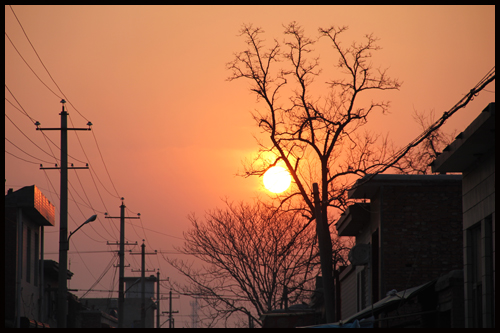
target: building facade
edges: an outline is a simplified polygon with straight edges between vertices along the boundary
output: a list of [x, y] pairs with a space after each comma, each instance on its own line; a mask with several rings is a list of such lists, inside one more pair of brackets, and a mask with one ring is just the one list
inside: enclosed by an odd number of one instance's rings
[[[59, 263], [54, 260], [44, 260], [44, 227], [55, 226], [55, 208], [36, 186], [32, 185], [24, 187], [16, 191], [10, 189], [5, 197], [5, 218], [4, 222], [5, 232], [5, 297], [5, 328], [38, 328], [57, 327]], [[96, 328], [109, 327], [116, 327], [117, 319], [104, 313], [84, 308], [76, 296], [68, 292], [68, 327], [92, 327]], [[67, 269], [67, 279], [71, 278], [73, 273]]]
[[43, 241], [44, 227], [50, 227], [55, 225], [54, 207], [36, 186], [32, 185], [24, 187], [16, 191], [10, 189], [5, 197], [5, 218], [4, 222], [5, 232], [5, 265], [10, 269], [5, 269], [5, 327], [18, 327], [22, 325], [37, 326], [41, 327], [48, 326], [48, 315], [43, 306], [44, 302], [44, 280]]
[[495, 103], [490, 103], [480, 114], [442, 153], [431, 165], [433, 172], [445, 173], [450, 172], [459, 172], [463, 174], [462, 196], [463, 204], [463, 250], [465, 310], [465, 327], [495, 327], [495, 321]]
[[[124, 277], [126, 294], [125, 295], [124, 310], [125, 318], [123, 323], [124, 327], [133, 328], [142, 328], [141, 315], [142, 302], [141, 281], [141, 277]], [[153, 275], [150, 276], [145, 278], [145, 301], [144, 299], [145, 313], [144, 324], [145, 328], [154, 328], [156, 303], [153, 299], [154, 297], [154, 286], [158, 279]], [[86, 298], [80, 300], [84, 306], [94, 310], [98, 310], [105, 313], [117, 316], [118, 312], [118, 298]]]
[[341, 319], [347, 318], [385, 298], [389, 294], [398, 292], [421, 285], [445, 275], [453, 270], [462, 269], [462, 241], [461, 226], [462, 222], [461, 175], [382, 175], [369, 175], [359, 180], [349, 193], [349, 198], [363, 201], [350, 206], [336, 224], [339, 235], [355, 237], [356, 243], [350, 254], [350, 265], [340, 273]]

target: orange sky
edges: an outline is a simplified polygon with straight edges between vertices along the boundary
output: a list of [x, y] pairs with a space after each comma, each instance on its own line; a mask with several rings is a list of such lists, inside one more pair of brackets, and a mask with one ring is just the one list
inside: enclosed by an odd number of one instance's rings
[[[75, 274], [70, 288], [88, 289], [113, 257], [111, 253], [90, 254], [84, 251], [117, 250], [105, 243], [118, 241], [118, 220], [103, 219], [105, 210], [114, 216], [119, 215], [120, 197], [124, 197], [129, 217], [140, 211], [142, 219], [127, 223], [126, 239], [140, 243], [145, 237], [147, 250], [173, 251], [172, 245], [182, 245], [182, 234], [189, 226], [186, 216], [193, 211], [201, 217], [204, 211], [222, 205], [221, 199], [246, 200], [264, 193], [260, 179], [236, 177], [236, 173], [242, 170], [242, 161], [258, 149], [252, 134], [260, 133], [249, 112], [259, 107], [244, 81], [225, 81], [230, 74], [224, 65], [233, 59], [233, 53], [245, 49], [244, 40], [237, 36], [242, 23], [251, 23], [264, 29], [268, 40], [282, 37], [282, 25], [294, 20], [300, 23], [310, 35], [315, 36], [319, 27], [347, 24], [350, 28], [344, 38], [346, 45], [373, 31], [383, 49], [375, 54], [374, 65], [389, 68], [389, 74], [403, 82], [400, 91], [383, 92], [381, 98], [392, 101], [391, 115], [372, 117], [370, 129], [387, 134], [397, 144], [402, 147], [422, 132], [412, 118], [412, 110], [435, 111], [438, 117], [457, 102], [494, 66], [495, 28], [494, 6], [150, 6], [12, 6], [39, 55], [59, 87], [73, 106], [66, 104], [74, 127], [84, 127], [89, 120], [93, 123], [92, 132], [69, 133], [69, 155], [89, 163], [101, 181], [95, 179], [98, 188], [87, 170], [69, 171], [70, 189], [79, 205], [70, 202], [69, 229], [73, 230], [94, 212], [100, 217], [89, 227], [83, 227], [71, 240], [70, 251], [71, 269]], [[37, 74], [58, 96], [47, 89], [23, 62], [6, 37], [5, 45], [5, 83], [25, 111], [43, 127], [60, 127], [61, 95], [38, 60], [10, 9], [5, 6], [5, 31], [19, 51]], [[35, 184], [58, 207], [59, 171], [39, 169], [40, 159], [53, 163], [54, 159], [32, 144], [22, 133], [49, 152], [48, 144], [31, 120], [5, 101], [6, 151], [31, 162], [26, 162], [5, 153], [5, 190]], [[446, 131], [463, 130], [495, 96], [493, 82], [471, 103], [452, 117], [446, 124]], [[56, 227], [46, 229], [46, 257], [58, 261], [58, 210]], [[176, 277], [160, 256], [147, 256], [147, 269], [160, 268], [163, 276]], [[111, 289], [113, 268], [95, 289]], [[133, 269], [140, 269], [139, 256], [126, 256]], [[100, 156], [94, 136], [118, 194], [114, 190]], [[188, 302], [176, 304], [185, 315], [190, 313]], [[59, 132], [46, 132], [47, 136], [59, 145]], [[18, 105], [6, 88], [6, 99]], [[92, 293], [90, 297], [106, 297], [108, 293]], [[30, 157], [9, 142], [37, 158]], [[82, 164], [69, 157], [76, 167]], [[126, 275], [139, 275], [127, 269]], [[52, 146], [55, 155], [59, 158], [59, 151]]]

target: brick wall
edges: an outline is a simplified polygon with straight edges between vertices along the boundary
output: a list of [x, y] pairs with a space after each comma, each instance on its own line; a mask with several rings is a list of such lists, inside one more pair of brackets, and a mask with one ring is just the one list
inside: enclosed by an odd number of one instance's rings
[[462, 235], [462, 215], [461, 182], [422, 182], [421, 186], [384, 186], [381, 201], [381, 218], [382, 222], [381, 249], [382, 261], [381, 265], [382, 283], [380, 292], [382, 299], [388, 291], [394, 289], [399, 291], [422, 284], [440, 276], [454, 269], [461, 269], [463, 264]]

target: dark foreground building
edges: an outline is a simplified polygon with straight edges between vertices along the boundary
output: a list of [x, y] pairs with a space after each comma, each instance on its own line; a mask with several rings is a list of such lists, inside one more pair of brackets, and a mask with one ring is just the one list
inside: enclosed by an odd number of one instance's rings
[[[403, 292], [405, 297], [420, 295], [432, 288], [428, 283], [441, 277], [454, 270], [461, 270], [463, 257], [461, 228], [462, 222], [461, 175], [368, 175], [358, 181], [349, 194], [350, 199], [362, 199], [363, 201], [350, 206], [336, 224], [339, 235], [355, 237], [356, 244], [351, 251], [349, 258], [351, 264], [340, 273], [340, 303], [342, 320], [346, 320], [367, 309], [373, 310], [374, 305], [383, 300], [387, 301], [386, 297]], [[385, 307], [386, 312], [379, 311], [375, 319], [379, 320], [378, 327], [413, 327], [432, 326], [438, 319], [436, 298], [421, 297], [420, 303], [408, 311], [424, 312], [430, 307], [435, 313], [418, 324], [391, 324], [382, 318], [390, 315], [389, 307]], [[421, 286], [410, 293], [402, 291]]]

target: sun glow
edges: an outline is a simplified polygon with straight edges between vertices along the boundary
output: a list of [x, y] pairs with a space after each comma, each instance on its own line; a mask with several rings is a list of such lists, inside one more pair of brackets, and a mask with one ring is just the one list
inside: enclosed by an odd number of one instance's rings
[[274, 166], [267, 170], [263, 177], [263, 182], [265, 187], [271, 192], [276, 193], [280, 193], [286, 190], [290, 186], [291, 180], [291, 176], [289, 172], [284, 168], [280, 166]]

